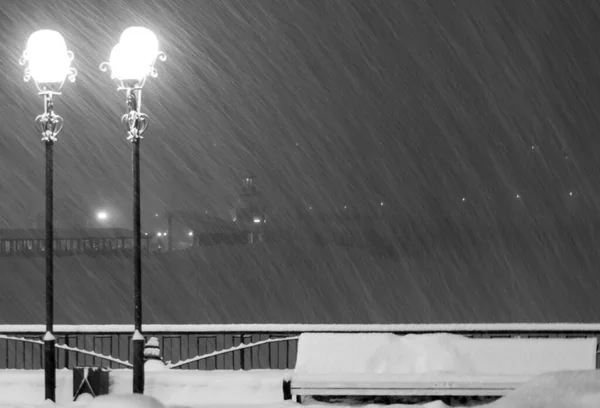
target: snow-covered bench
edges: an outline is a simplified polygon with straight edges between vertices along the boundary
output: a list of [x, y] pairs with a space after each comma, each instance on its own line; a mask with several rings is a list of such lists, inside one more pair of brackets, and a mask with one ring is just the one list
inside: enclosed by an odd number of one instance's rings
[[330, 333], [305, 333], [299, 337], [296, 367], [292, 375], [283, 381], [284, 400], [291, 399], [294, 394], [300, 403], [303, 396], [471, 396], [491, 397], [501, 396], [539, 374], [559, 371], [596, 369], [597, 338], [549, 338], [543, 339], [509, 338], [496, 339], [471, 338], [445, 333], [400, 336], [382, 333], [360, 334]]

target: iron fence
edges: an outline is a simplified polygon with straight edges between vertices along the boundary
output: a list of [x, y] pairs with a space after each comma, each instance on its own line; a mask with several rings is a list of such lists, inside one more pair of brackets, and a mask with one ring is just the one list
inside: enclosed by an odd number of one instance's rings
[[[579, 324], [533, 325], [526, 324], [468, 325], [299, 325], [146, 325], [143, 330], [146, 338], [154, 337], [158, 338], [163, 360], [175, 363], [203, 355], [217, 354], [182, 365], [177, 369], [200, 370], [244, 370], [267, 369], [293, 369], [296, 363], [298, 335], [308, 332], [383, 333], [405, 334], [446, 332], [470, 337], [489, 338], [585, 338], [594, 337], [600, 339], [600, 325]], [[93, 366], [115, 368], [126, 368], [131, 361], [132, 347], [131, 340], [133, 328], [126, 325], [82, 326], [57, 326], [55, 332], [57, 343], [56, 363], [58, 369], [71, 369], [76, 366]], [[0, 326], [0, 369], [41, 369], [43, 365], [43, 349], [40, 341], [45, 329], [39, 325], [24, 326]], [[270, 339], [279, 339], [279, 341], [264, 341]], [[249, 345], [240, 349], [239, 345]], [[596, 365], [600, 368], [600, 358]]]

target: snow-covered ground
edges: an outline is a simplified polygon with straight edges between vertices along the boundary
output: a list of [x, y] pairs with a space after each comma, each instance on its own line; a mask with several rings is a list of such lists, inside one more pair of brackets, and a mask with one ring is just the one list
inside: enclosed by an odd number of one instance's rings
[[[207, 372], [189, 371], [148, 372], [146, 378], [146, 395], [154, 397], [166, 406], [176, 408], [198, 408], [215, 407], [222, 408], [245, 407], [288, 408], [298, 405], [294, 402], [284, 402], [282, 398], [281, 383], [286, 371], [263, 370], [250, 372], [218, 371]], [[588, 370], [541, 375], [505, 397], [486, 405], [491, 408], [600, 408], [600, 370]], [[42, 402], [44, 392], [42, 371], [5, 370], [0, 372], [0, 408], [24, 408], [48, 406]], [[57, 373], [57, 406], [83, 408], [92, 401], [91, 397], [72, 402], [72, 371], [62, 370]], [[111, 393], [120, 394], [127, 394], [131, 392], [131, 372], [126, 370], [116, 370], [111, 372]], [[428, 408], [441, 408], [447, 406], [438, 400], [424, 405]], [[109, 405], [99, 406], [99, 399], [93, 408], [118, 408], [112, 400]], [[349, 403], [336, 404], [336, 408], [354, 405]], [[318, 403], [308, 402], [309, 406]]]
[[[169, 371], [147, 371], [145, 381], [145, 394], [155, 397], [168, 406], [198, 407], [221, 406], [244, 406], [248, 405], [261, 406], [272, 404], [279, 405], [283, 404], [282, 389], [282, 381], [285, 371], [258, 370], [249, 372], [228, 371], [167, 370]], [[0, 408], [42, 405], [44, 394], [44, 373], [40, 370], [1, 370], [0, 375]], [[63, 406], [82, 405], [72, 401], [73, 391], [72, 370], [59, 370], [57, 374], [57, 404]], [[132, 370], [111, 370], [110, 375], [110, 394], [125, 394], [132, 392]]]

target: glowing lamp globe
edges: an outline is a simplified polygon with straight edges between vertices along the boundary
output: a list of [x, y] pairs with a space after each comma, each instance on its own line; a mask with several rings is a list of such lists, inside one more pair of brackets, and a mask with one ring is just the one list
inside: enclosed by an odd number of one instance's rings
[[111, 51], [109, 62], [111, 70], [112, 76], [120, 81], [140, 79], [144, 76], [139, 74], [139, 67], [135, 67], [136, 63], [132, 64], [130, 63], [127, 51], [119, 42]]
[[65, 41], [61, 34], [52, 30], [41, 30], [33, 33], [28, 40], [25, 56], [28, 62], [29, 73], [39, 86], [58, 84], [62, 84], [69, 73], [72, 56], [67, 50]]
[[136, 82], [139, 86], [147, 76], [152, 72], [154, 63], [159, 53], [159, 47], [157, 38], [153, 32], [143, 27], [132, 27], [124, 31], [119, 42], [113, 49], [111, 53], [109, 62], [113, 77], [120, 81], [127, 82]]
[[150, 62], [153, 62], [159, 51], [159, 44], [156, 35], [149, 29], [142, 27], [130, 27], [123, 32], [120, 38], [120, 43], [124, 45], [128, 48], [135, 48], [140, 49], [142, 54], [150, 56], [151, 60]]

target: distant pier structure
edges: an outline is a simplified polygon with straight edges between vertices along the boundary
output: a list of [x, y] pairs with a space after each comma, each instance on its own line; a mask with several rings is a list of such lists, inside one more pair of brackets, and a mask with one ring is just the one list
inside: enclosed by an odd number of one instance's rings
[[247, 242], [251, 244], [263, 242], [265, 229], [267, 221], [267, 208], [265, 196], [257, 189], [254, 176], [248, 175], [243, 179], [241, 188], [235, 205], [231, 210], [232, 221], [237, 225], [240, 230], [245, 232], [247, 237]]
[[205, 212], [169, 211], [166, 213], [167, 223], [167, 230], [163, 237], [168, 251], [200, 246], [202, 247], [223, 244], [234, 244], [241, 243], [240, 232], [235, 224], [231, 220], [223, 219], [209, 215]]
[[[101, 252], [105, 253], [133, 251], [134, 236], [131, 230], [120, 228], [57, 228], [53, 242], [54, 252], [58, 255], [72, 255], [82, 253], [92, 253]], [[0, 256], [40, 256], [45, 253], [45, 229], [0, 229]], [[150, 252], [150, 241], [153, 237], [145, 233], [142, 237], [142, 249]]]

